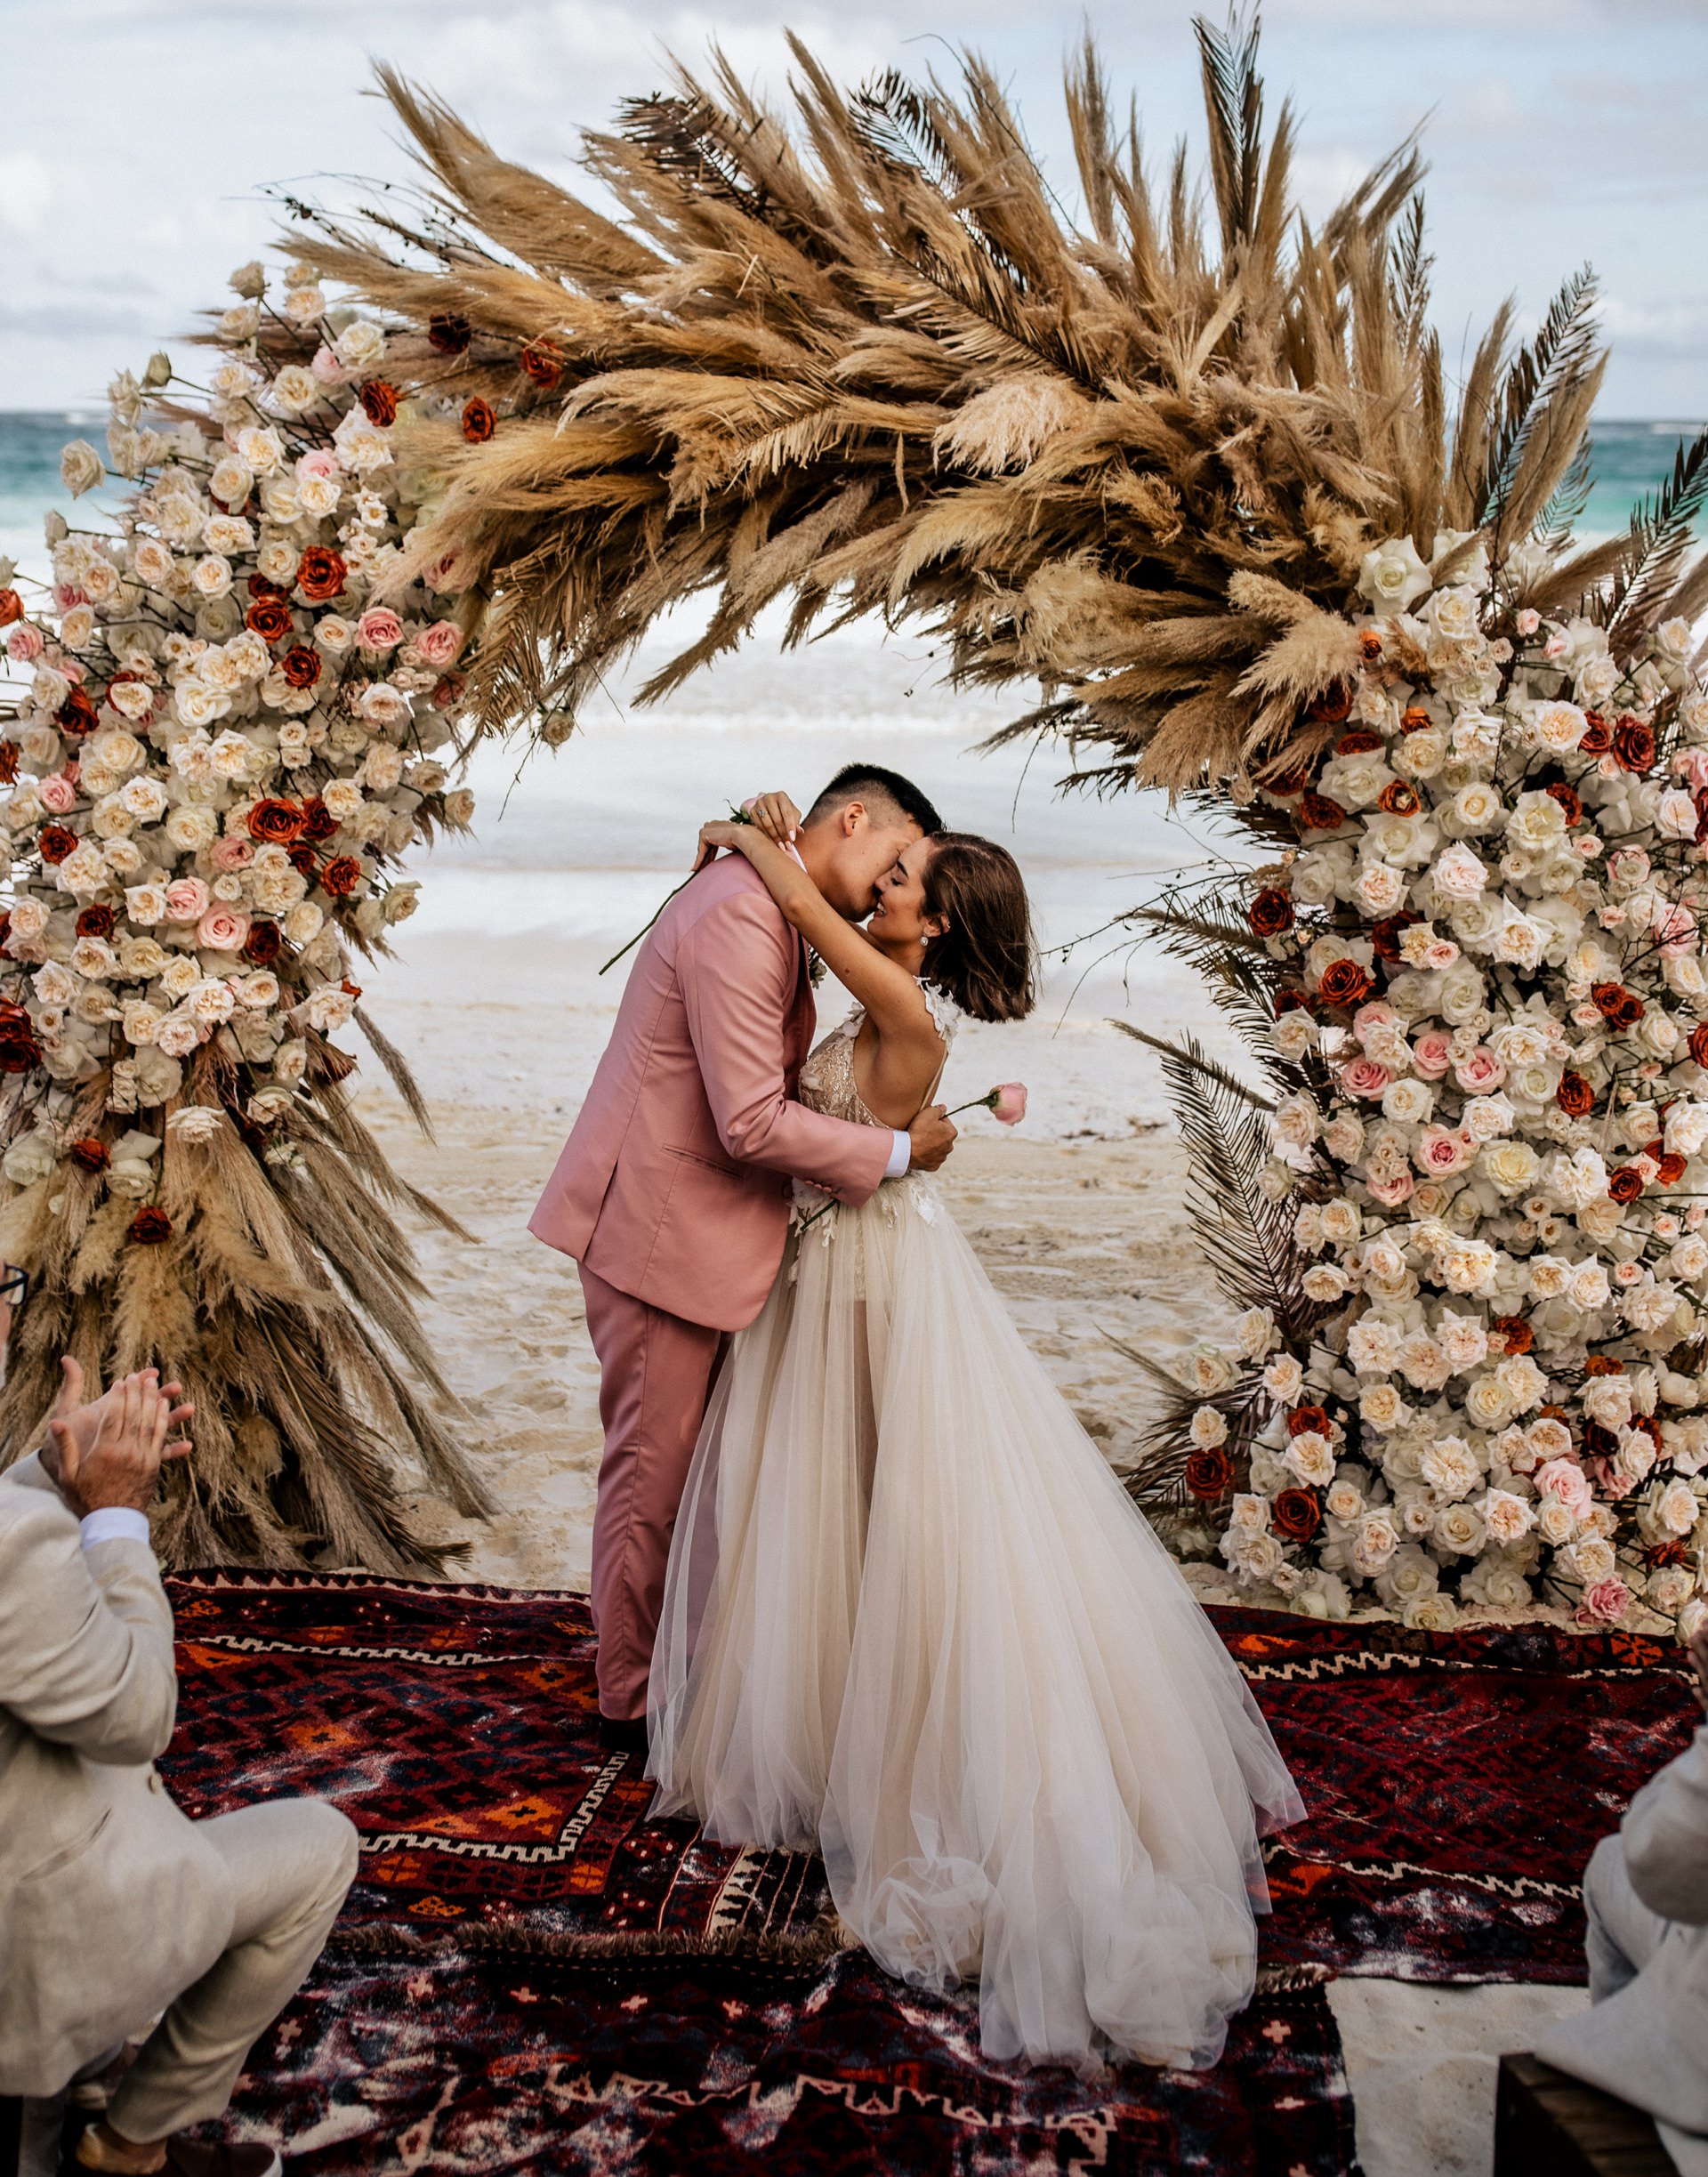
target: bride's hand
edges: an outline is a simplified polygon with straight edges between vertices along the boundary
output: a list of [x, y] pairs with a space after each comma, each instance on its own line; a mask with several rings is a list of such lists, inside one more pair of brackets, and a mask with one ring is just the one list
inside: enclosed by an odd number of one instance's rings
[[775, 791], [758, 795], [744, 805], [753, 825], [775, 843], [786, 847], [794, 842], [802, 819], [801, 812], [786, 792]]
[[700, 831], [695, 867], [696, 873], [705, 867], [719, 851], [728, 849], [742, 851], [743, 835], [752, 827], [726, 820], [713, 820], [703, 825]]

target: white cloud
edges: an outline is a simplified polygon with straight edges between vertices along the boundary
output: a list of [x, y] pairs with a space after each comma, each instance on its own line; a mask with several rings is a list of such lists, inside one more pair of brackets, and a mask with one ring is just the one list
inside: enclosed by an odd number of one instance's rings
[[21, 150], [0, 154], [0, 225], [14, 234], [32, 233], [39, 225], [52, 197], [52, 179], [46, 163], [36, 153]]

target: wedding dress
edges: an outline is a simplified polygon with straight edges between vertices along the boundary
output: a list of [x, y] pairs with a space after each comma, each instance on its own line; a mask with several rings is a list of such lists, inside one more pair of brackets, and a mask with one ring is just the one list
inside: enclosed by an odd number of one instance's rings
[[[929, 1178], [913, 1173], [794, 1232], [759, 1318], [734, 1339], [713, 1390], [675, 1528], [648, 1704], [655, 1814], [690, 1812], [721, 1842], [822, 1850], [838, 1912], [882, 1966], [908, 1983], [939, 1990], [978, 1979], [985, 2052], [1092, 2067], [1111, 2052], [1174, 2067], [1207, 2068], [1254, 1988], [1256, 1912], [1269, 1909], [1258, 1837], [1302, 1818], [1303, 1807], [1251, 1695], [1181, 1576], [1023, 1340]], [[799, 1093], [810, 1107], [870, 1125], [852, 1074], [858, 1009], [807, 1060]]]

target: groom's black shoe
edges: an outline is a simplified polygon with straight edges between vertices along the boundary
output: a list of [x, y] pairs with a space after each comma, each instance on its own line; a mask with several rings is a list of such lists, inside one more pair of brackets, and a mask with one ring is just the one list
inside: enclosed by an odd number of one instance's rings
[[610, 1750], [645, 1754], [648, 1749], [647, 1724], [644, 1718], [627, 1720], [611, 1719], [600, 1713], [599, 1720], [599, 1735], [601, 1746]]

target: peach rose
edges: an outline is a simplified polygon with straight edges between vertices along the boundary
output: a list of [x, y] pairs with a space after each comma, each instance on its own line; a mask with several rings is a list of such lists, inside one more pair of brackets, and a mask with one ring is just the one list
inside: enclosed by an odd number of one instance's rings
[[1454, 1068], [1454, 1079], [1464, 1093], [1478, 1095], [1491, 1093], [1501, 1086], [1506, 1078], [1507, 1069], [1505, 1063], [1492, 1049], [1479, 1045]]
[[1372, 1101], [1379, 1101], [1394, 1078], [1390, 1068], [1366, 1057], [1361, 1057], [1351, 1061], [1341, 1069], [1340, 1079], [1342, 1087], [1349, 1095]]
[[189, 877], [176, 879], [167, 886], [165, 895], [166, 920], [181, 923], [199, 923], [210, 909], [210, 895], [206, 884], [199, 878]]
[[60, 772], [42, 779], [37, 788], [37, 797], [43, 808], [55, 814], [67, 814], [75, 807], [77, 797], [76, 786]]
[[1438, 1175], [1457, 1172], [1469, 1162], [1472, 1146], [1469, 1133], [1430, 1125], [1421, 1131], [1414, 1150], [1414, 1159], [1420, 1169], [1427, 1173]]
[[416, 637], [414, 646], [425, 665], [441, 669], [454, 662], [462, 649], [464, 638], [463, 630], [453, 621], [440, 620], [430, 625]]
[[253, 862], [254, 851], [254, 843], [247, 838], [228, 835], [217, 841], [211, 851], [211, 859], [216, 871], [221, 874], [230, 874], [247, 867]]
[[1446, 1074], [1451, 1060], [1451, 1038], [1445, 1031], [1432, 1030], [1418, 1038], [1413, 1048], [1413, 1064], [1414, 1071], [1424, 1079], [1436, 1079]]
[[200, 919], [197, 933], [198, 946], [215, 952], [234, 952], [241, 948], [248, 935], [251, 917], [243, 911], [222, 903], [214, 903]]
[[39, 628], [28, 625], [21, 625], [12, 628], [6, 640], [6, 652], [13, 662], [20, 664], [33, 663], [40, 657], [44, 648], [44, 638]]
[[1392, 1178], [1385, 1180], [1366, 1180], [1366, 1189], [1373, 1198], [1386, 1207], [1397, 1208], [1410, 1197], [1414, 1189], [1414, 1182], [1409, 1172], [1400, 1172]]
[[1586, 1518], [1593, 1506], [1593, 1490], [1588, 1477], [1575, 1461], [1561, 1457], [1550, 1460], [1536, 1471], [1534, 1479], [1539, 1495], [1553, 1497], [1579, 1521]]
[[362, 613], [357, 625], [357, 638], [361, 648], [372, 651], [388, 650], [394, 648], [402, 638], [402, 624], [397, 614], [386, 607], [374, 607]]

